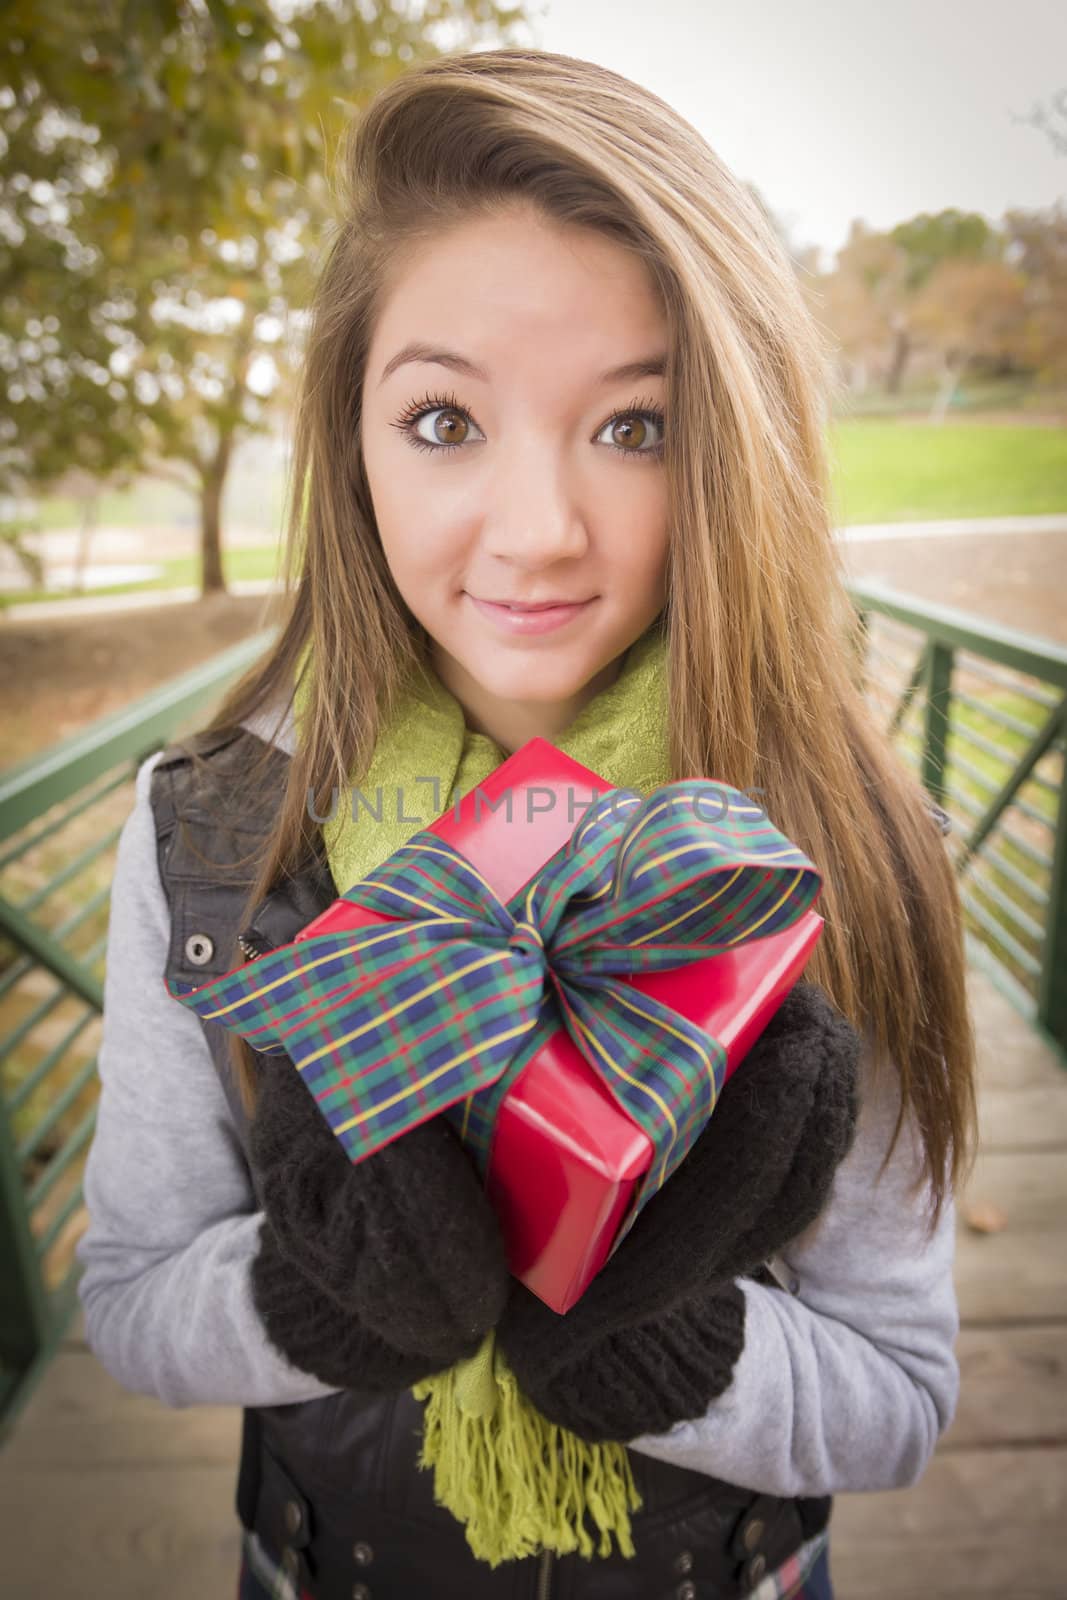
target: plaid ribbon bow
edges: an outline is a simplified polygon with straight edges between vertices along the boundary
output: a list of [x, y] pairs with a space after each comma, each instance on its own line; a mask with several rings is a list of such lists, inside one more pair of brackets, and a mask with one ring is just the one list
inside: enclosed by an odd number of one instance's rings
[[684, 1158], [711, 1115], [723, 1081], [727, 1056], [718, 1041], [690, 1020], [617, 979], [690, 964], [787, 928], [809, 908], [821, 892], [821, 876], [808, 858], [739, 790], [701, 780], [681, 780], [660, 787], [645, 799], [634, 789], [614, 788], [593, 801], [570, 838], [506, 905], [464, 855], [427, 828], [417, 833], [344, 897], [394, 922], [307, 937], [195, 989], [168, 991], [201, 1017], [237, 1031], [261, 1052], [289, 1054], [353, 1163], [435, 1114], [446, 1111], [484, 1177], [497, 1107], [526, 1066], [562, 1023], [627, 1115], [651, 1137], [654, 1159], [624, 1231]]

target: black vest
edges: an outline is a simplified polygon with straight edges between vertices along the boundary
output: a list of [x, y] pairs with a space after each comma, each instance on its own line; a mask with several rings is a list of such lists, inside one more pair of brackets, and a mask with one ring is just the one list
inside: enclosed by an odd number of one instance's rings
[[[544, 1555], [491, 1568], [473, 1556], [461, 1525], [433, 1499], [431, 1472], [417, 1468], [423, 1405], [408, 1391], [385, 1395], [346, 1389], [311, 1402], [245, 1409], [236, 1503], [240, 1520], [284, 1566], [300, 1590], [323, 1600], [714, 1600], [738, 1600], [829, 1521], [831, 1498], [781, 1498], [746, 1490], [632, 1451], [629, 1458], [644, 1505], [631, 1517], [636, 1554], [633, 1559]], [[253, 734], [240, 730], [192, 738], [165, 751], [153, 772], [151, 788], [161, 879], [171, 907], [171, 935], [165, 975], [170, 982], [200, 984], [230, 970], [260, 846], [274, 820], [289, 757], [274, 748], [254, 795], [234, 805], [233, 784], [264, 746]], [[217, 1024], [204, 1023], [204, 1031], [247, 1159], [248, 1124], [227, 1054], [228, 1033]], [[309, 919], [333, 899], [332, 883], [311, 873], [305, 885]]]

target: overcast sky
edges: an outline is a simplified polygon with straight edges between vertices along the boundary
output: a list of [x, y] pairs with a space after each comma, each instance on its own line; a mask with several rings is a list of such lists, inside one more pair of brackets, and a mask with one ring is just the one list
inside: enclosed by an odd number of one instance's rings
[[811, 243], [830, 253], [844, 243], [853, 216], [882, 229], [922, 212], [954, 207], [981, 212], [994, 222], [1009, 208], [1044, 208], [1067, 194], [1067, 156], [1056, 156], [1047, 133], [1012, 121], [1067, 86], [1067, 0], [603, 0], [543, 0], [536, 42], [542, 48], [596, 61], [647, 86], [682, 112], [739, 177], [754, 182], [798, 244]]

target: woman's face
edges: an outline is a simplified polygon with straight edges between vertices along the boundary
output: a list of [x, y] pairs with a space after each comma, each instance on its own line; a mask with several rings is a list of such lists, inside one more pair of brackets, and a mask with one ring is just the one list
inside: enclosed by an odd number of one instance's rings
[[[431, 637], [434, 669], [464, 707], [469, 725], [511, 750], [535, 735], [553, 738], [618, 672], [623, 654], [664, 608], [667, 540], [665, 475], [662, 457], [666, 323], [659, 300], [640, 258], [595, 231], [558, 224], [527, 207], [457, 225], [410, 255], [389, 284], [371, 342], [363, 390], [362, 449], [378, 527], [387, 561], [404, 601]], [[559, 624], [547, 630], [487, 602], [541, 603], [552, 600], [572, 605]]]

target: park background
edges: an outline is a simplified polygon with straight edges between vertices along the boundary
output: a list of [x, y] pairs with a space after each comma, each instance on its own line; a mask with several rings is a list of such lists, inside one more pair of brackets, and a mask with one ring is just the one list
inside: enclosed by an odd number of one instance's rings
[[[28, 947], [21, 915], [71, 953], [93, 985], [102, 977], [114, 836], [130, 804], [128, 773], [76, 816], [54, 802], [56, 775], [92, 759], [123, 719], [146, 730], [194, 669], [225, 673], [270, 620], [286, 501], [291, 416], [307, 299], [329, 230], [331, 161], [340, 127], [390, 78], [440, 50], [526, 43], [590, 58], [640, 80], [679, 108], [750, 187], [778, 231], [833, 355], [839, 385], [829, 426], [839, 544], [865, 626], [869, 702], [954, 817], [949, 846], [966, 872], [982, 1075], [982, 1154], [960, 1209], [961, 1412], [920, 1485], [843, 1502], [835, 1567], [840, 1596], [1060, 1595], [1067, 1507], [1066, 1278], [1058, 1257], [1067, 1115], [1060, 992], [1067, 987], [1063, 802], [1063, 701], [1067, 669], [1067, 23], [1054, 5], [766, 3], [752, 7], [586, 0], [509, 8], [472, 2], [287, 4], [237, 0], [76, 7], [64, 0], [13, 0], [0, 13], [0, 772], [0, 934], [0, 1273], [15, 1313], [0, 1318], [0, 1500], [18, 1600], [25, 1595], [229, 1592], [234, 1418], [214, 1411], [181, 1415], [119, 1391], [86, 1350], [83, 1329], [57, 1309], [84, 1219], [77, 1189], [94, 1107], [98, 1008]], [[58, 1545], [51, 1526], [57, 1503], [72, 1520]]]

